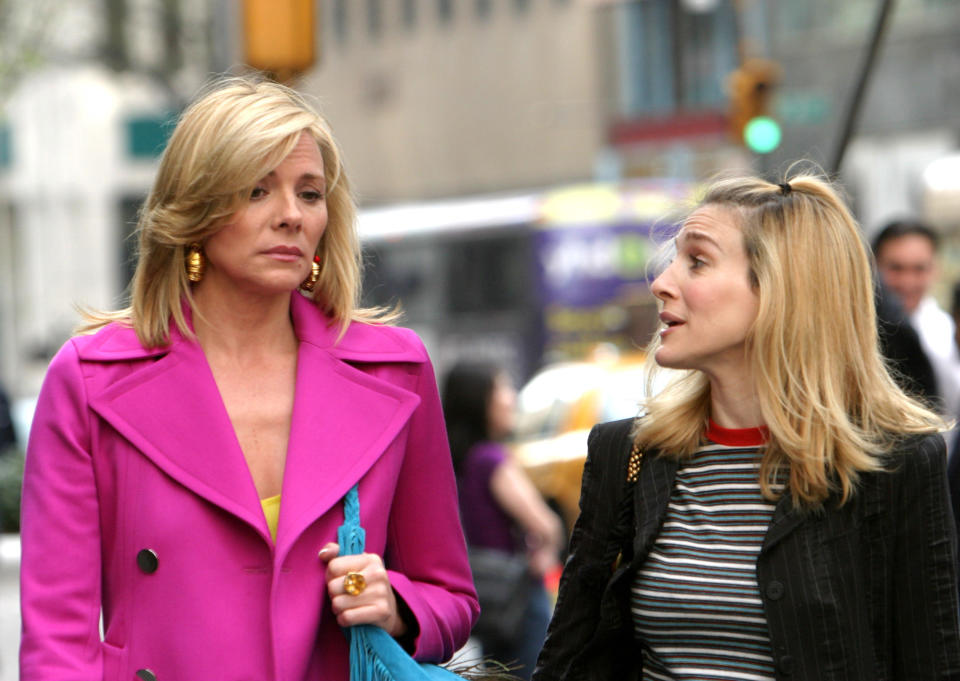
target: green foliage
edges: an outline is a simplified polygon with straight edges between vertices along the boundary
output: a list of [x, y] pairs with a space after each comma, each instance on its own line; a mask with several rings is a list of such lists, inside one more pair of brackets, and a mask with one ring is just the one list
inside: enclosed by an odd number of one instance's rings
[[0, 453], [0, 532], [19, 532], [21, 492], [24, 464], [24, 453], [17, 449], [11, 449]]

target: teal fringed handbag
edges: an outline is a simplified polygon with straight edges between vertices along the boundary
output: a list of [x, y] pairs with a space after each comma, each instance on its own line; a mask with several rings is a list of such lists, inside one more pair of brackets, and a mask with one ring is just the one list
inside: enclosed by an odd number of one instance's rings
[[[344, 630], [349, 642], [350, 681], [462, 681], [462, 677], [439, 665], [417, 662], [383, 629], [374, 625], [357, 625]], [[344, 523], [338, 530], [338, 542], [340, 546], [340, 555], [352, 555], [362, 553], [365, 547], [365, 531], [360, 524], [358, 488], [355, 484], [344, 498]]]

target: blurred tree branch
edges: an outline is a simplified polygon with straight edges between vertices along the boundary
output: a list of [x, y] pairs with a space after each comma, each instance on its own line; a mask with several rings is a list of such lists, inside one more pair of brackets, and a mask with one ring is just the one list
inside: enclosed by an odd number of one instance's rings
[[51, 19], [56, 12], [56, 4], [54, 0], [36, 0], [26, 3], [15, 0], [0, 0], [0, 103], [7, 97], [25, 73], [41, 65], [45, 60], [47, 54], [49, 31], [53, 23]]

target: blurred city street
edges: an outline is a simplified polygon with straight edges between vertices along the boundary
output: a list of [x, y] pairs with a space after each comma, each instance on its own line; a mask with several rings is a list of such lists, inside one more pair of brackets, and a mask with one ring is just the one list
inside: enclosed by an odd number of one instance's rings
[[[0, 354], [1, 438], [0, 491], [0, 579], [0, 681], [17, 678], [20, 478], [33, 414], [52, 357], [76, 334], [84, 309], [116, 318], [129, 313], [140, 246], [144, 211], [172, 133], [186, 107], [218, 77], [253, 74], [288, 85], [321, 111], [338, 146], [356, 205], [343, 213], [355, 218], [360, 308], [402, 308], [399, 322], [421, 337], [440, 383], [458, 363], [478, 361], [502, 368], [518, 390], [517, 423], [505, 448], [569, 532], [577, 517], [588, 432], [597, 423], [636, 416], [648, 389], [647, 346], [667, 324], [650, 286], [659, 266], [676, 256], [675, 231], [713, 177], [752, 174], [779, 185], [797, 165], [836, 182], [867, 245], [899, 220], [920, 227], [921, 261], [898, 252], [896, 233], [875, 263], [893, 318], [914, 340], [904, 356], [884, 355], [901, 374], [917, 358], [930, 375], [928, 399], [952, 421], [960, 409], [960, 92], [960, 4], [954, 0], [569, 0], [101, 0], [0, 2]], [[190, 292], [189, 258], [237, 212], [165, 247], [180, 249], [164, 266]], [[897, 274], [910, 270], [925, 277], [907, 306]], [[133, 444], [135, 462], [106, 464], [154, 471], [155, 459]], [[90, 407], [90, 424], [121, 434]], [[256, 189], [233, 187], [225, 195], [250, 198]]]

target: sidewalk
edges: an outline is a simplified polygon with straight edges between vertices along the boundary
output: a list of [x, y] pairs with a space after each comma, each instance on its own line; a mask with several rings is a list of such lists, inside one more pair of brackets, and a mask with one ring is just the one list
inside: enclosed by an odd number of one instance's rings
[[20, 558], [20, 546], [19, 535], [13, 534], [0, 535], [0, 681], [16, 681], [18, 676], [17, 658], [20, 636], [20, 623], [18, 582]]

